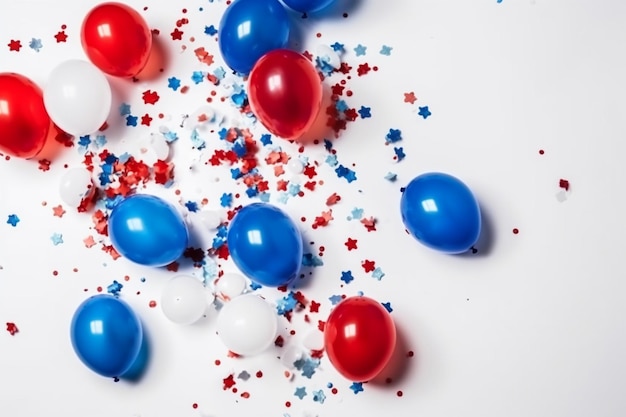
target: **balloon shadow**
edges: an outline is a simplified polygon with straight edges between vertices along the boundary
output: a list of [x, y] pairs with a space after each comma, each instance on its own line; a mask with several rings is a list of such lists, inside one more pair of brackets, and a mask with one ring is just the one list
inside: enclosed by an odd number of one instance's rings
[[[393, 387], [399, 385], [405, 378], [410, 370], [415, 368], [417, 359], [417, 355], [414, 349], [410, 349], [404, 329], [396, 324], [396, 343], [393, 354], [385, 368], [373, 379], [369, 383], [376, 386], [389, 387]], [[410, 350], [411, 354], [408, 353]]]
[[315, 141], [321, 142], [325, 139], [330, 139], [335, 137], [329, 121], [332, 116], [327, 115], [327, 110], [330, 106], [334, 106], [333, 102], [331, 86], [327, 85], [327, 83], [322, 83], [323, 89], [322, 103], [321, 104], [320, 109], [314, 122], [308, 131], [295, 141], [296, 142], [303, 145], [314, 144], [317, 142]]
[[475, 245], [468, 251], [458, 255], [461, 257], [481, 256], [480, 257], [488, 256], [491, 252], [495, 242], [495, 235], [493, 225], [493, 221], [489, 212], [482, 207], [481, 208], [481, 229], [479, 237]]
[[324, 9], [311, 13], [301, 13], [291, 9], [282, 2], [286, 9], [292, 17], [295, 17], [301, 20], [309, 19], [316, 20], [324, 20], [344, 18], [356, 11], [363, 3], [363, 0], [337, 0]]
[[145, 66], [139, 74], [134, 78], [139, 81], [153, 81], [164, 75], [164, 71], [170, 61], [169, 49], [164, 44], [160, 36], [153, 33], [152, 36], [152, 45], [149, 57]]
[[151, 352], [150, 339], [144, 325], [142, 323], [143, 335], [142, 342], [139, 353], [133, 364], [119, 379], [133, 383], [139, 383], [144, 376], [150, 362]]

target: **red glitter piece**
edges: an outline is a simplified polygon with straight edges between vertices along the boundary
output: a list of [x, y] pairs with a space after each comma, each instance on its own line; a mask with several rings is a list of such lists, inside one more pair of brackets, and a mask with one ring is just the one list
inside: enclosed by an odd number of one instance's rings
[[9, 335], [13, 336], [20, 331], [19, 330], [15, 323], [11, 322], [7, 322], [6, 325], [6, 330], [11, 334]]
[[177, 28], [175, 28], [171, 34], [170, 33], [172, 40], [182, 40], [182, 36], [184, 32], [181, 31]]
[[51, 161], [47, 159], [43, 159], [38, 161], [39, 166], [38, 167], [39, 170], [44, 171], [44, 172], [49, 171], [51, 163]]
[[190, 259], [195, 263], [201, 263], [204, 259], [205, 253], [204, 255], [204, 250], [201, 248], [188, 248], [183, 252], [183, 256]]
[[64, 30], [60, 31], [53, 37], [55, 38], [57, 43], [66, 42], [68, 37]]
[[414, 104], [417, 99], [414, 92], [410, 92], [408, 93], [404, 93], [404, 101], [405, 103]]
[[310, 61], [314, 60], [313, 59], [313, 55], [310, 52], [305, 50], [302, 54], [304, 56]]
[[154, 119], [151, 117], [146, 113], [141, 119], [141, 124], [146, 126], [150, 126], [151, 122]]
[[175, 261], [166, 266], [166, 269], [171, 272], [177, 272], [179, 268], [179, 263]]
[[149, 307], [151, 308], [155, 308], [157, 306], [157, 302], [155, 300], [151, 300], [149, 303]]
[[358, 76], [366, 75], [371, 69], [368, 64], [369, 63], [359, 64], [357, 71]]
[[359, 115], [356, 109], [352, 108], [348, 109], [343, 113], [347, 121], [355, 121], [359, 116]]
[[297, 291], [294, 295], [295, 300], [301, 305], [304, 306], [306, 306], [307, 302], [307, 300], [303, 293], [301, 291]]
[[570, 185], [569, 181], [565, 179], [560, 179], [559, 182], [559, 187], [565, 190], [565, 191], [569, 191]]
[[216, 254], [219, 259], [222, 259], [227, 260], [229, 256], [229, 252], [228, 248], [226, 244], [222, 244], [216, 251]]
[[277, 190], [280, 191], [287, 191], [287, 189], [289, 182], [284, 180], [281, 180], [277, 182]]
[[279, 335], [275, 340], [274, 345], [278, 347], [283, 347], [284, 345], [284, 339], [283, 337]]
[[372, 217], [368, 218], [365, 218], [361, 219], [361, 223], [365, 226], [368, 231], [368, 232], [375, 231], [376, 231], [376, 220]]
[[21, 41], [19, 40], [11, 40], [8, 45], [10, 51], [14, 51], [19, 52], [22, 46]]
[[107, 218], [107, 216], [100, 210], [98, 210], [93, 214], [92, 219], [93, 221], [95, 226], [94, 227], [97, 232], [102, 235], [108, 235]]
[[331, 87], [332, 94], [335, 95], [339, 96], [343, 94], [343, 91], [345, 87], [337, 83]]
[[57, 205], [59, 206], [53, 207], [53, 215], [57, 217], [62, 218], [63, 216], [66, 212], [62, 206], [61, 205]]
[[327, 206], [330, 206], [335, 204], [341, 200], [341, 197], [335, 193], [332, 194], [332, 195], [327, 198], [326, 203]]
[[240, 396], [245, 399], [251, 398], [250, 397], [250, 393], [248, 392], [242, 392]]
[[349, 251], [352, 250], [356, 250], [357, 248], [357, 241], [356, 239], [348, 238], [346, 242], [345, 241], [345, 245]]
[[315, 217], [314, 224], [313, 222], [313, 227], [320, 227], [328, 225], [328, 223], [332, 220], [333, 220], [332, 214], [332, 210], [330, 210], [326, 212], [322, 212], [320, 216]]
[[317, 183], [316, 181], [309, 181], [304, 184], [304, 187], [311, 191], [314, 191], [315, 187]]
[[[199, 61], [206, 64], [206, 65], [210, 65], [213, 64], [214, 60], [214, 56], [207, 52], [204, 47], [202, 47], [195, 49], [194, 52]], [[211, 79], [208, 80], [211, 81]]]
[[319, 312], [319, 308], [321, 304], [313, 300], [312, 299], [310, 306], [309, 305], [309, 310], [311, 313], [315, 313]]
[[325, 321], [319, 320], [318, 321], [318, 326], [317, 326], [320, 331], [324, 332], [325, 326]]
[[310, 179], [317, 175], [316, 171], [314, 166], [310, 165], [307, 165], [304, 170], [303, 173]]
[[155, 176], [155, 182], [158, 184], [165, 184], [171, 179], [174, 165], [161, 160], [159, 160], [153, 165]]
[[91, 235], [84, 239], [83, 238], [83, 242], [86, 248], [90, 248], [94, 246], [95, 246], [96, 243], [93, 237]]
[[147, 90], [142, 94], [142, 98], [145, 104], [149, 104], [154, 105], [159, 99], [160, 98], [156, 91]]
[[352, 69], [346, 62], [342, 62], [338, 71], [344, 74], [349, 74], [349, 73]]
[[318, 350], [311, 350], [310, 355], [312, 358], [321, 359], [323, 356], [324, 350], [322, 349]]
[[371, 272], [375, 270], [375, 262], [370, 260], [367, 260], [367, 259], [362, 262], [362, 266], [365, 272], [367, 273]]
[[116, 260], [121, 257], [121, 256], [112, 245], [103, 245], [102, 248], [103, 251], [107, 253], [111, 256], [113, 260]]
[[234, 374], [230, 374], [229, 376], [223, 379], [223, 389], [226, 390], [227, 390], [233, 387], [236, 383], [236, 382], [234, 378]]

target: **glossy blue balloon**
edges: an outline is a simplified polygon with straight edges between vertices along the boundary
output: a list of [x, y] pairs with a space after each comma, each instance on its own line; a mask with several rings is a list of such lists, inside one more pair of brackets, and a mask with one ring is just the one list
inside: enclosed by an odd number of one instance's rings
[[100, 375], [107, 377], [121, 377], [132, 367], [139, 354], [142, 345], [143, 333], [141, 322], [132, 310], [126, 303], [111, 295], [105, 294], [99, 294], [91, 297], [83, 302], [76, 311], [71, 322], [71, 343], [79, 359], [90, 369]]
[[156, 196], [141, 194], [136, 194], [125, 198], [112, 208], [108, 221], [108, 232], [114, 248], [123, 256], [138, 264], [156, 267], [165, 266], [179, 259], [187, 247], [189, 237], [187, 227], [183, 218], [176, 208], [164, 200]]
[[283, 0], [284, 3], [290, 8], [298, 12], [305, 13], [314, 13], [322, 10], [326, 8], [332, 4], [336, 0]]
[[227, 235], [227, 244], [233, 260], [242, 273], [258, 284], [272, 287], [276, 287], [288, 284], [297, 277], [302, 263], [303, 251], [302, 237], [298, 228], [288, 215], [276, 207], [265, 203], [254, 203], [240, 209], [230, 223]]
[[289, 39], [290, 29], [290, 22], [288, 14], [283, 5], [277, 0], [235, 0], [226, 10], [221, 19], [218, 34], [218, 40], [220, 51], [227, 65], [236, 72], [245, 75], [249, 73], [259, 58], [272, 50], [286, 48]]
[[470, 250], [476, 243], [479, 237], [481, 229], [481, 217], [479, 205], [470, 189], [458, 179], [450, 175], [442, 173], [426, 173], [413, 179], [404, 190], [401, 199], [401, 213], [404, 224], [411, 235], [426, 246], [445, 253], [458, 254]]

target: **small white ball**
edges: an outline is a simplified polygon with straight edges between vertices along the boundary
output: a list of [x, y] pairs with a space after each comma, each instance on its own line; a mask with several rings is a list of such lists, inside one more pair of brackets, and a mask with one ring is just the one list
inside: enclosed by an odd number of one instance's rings
[[86, 168], [73, 168], [65, 172], [60, 181], [59, 193], [61, 198], [67, 205], [75, 208], [79, 207], [82, 201], [94, 192], [94, 187], [91, 174]]
[[164, 314], [169, 320], [175, 323], [184, 325], [191, 324], [199, 320], [204, 314], [210, 301], [208, 297], [209, 293], [199, 279], [186, 275], [181, 275], [173, 278], [164, 286], [161, 298], [161, 307]]
[[242, 294], [245, 290], [247, 286], [247, 282], [245, 277], [239, 274], [235, 273], [226, 273], [217, 280], [215, 285], [215, 289], [216, 293], [226, 299], [231, 299], [236, 297]]

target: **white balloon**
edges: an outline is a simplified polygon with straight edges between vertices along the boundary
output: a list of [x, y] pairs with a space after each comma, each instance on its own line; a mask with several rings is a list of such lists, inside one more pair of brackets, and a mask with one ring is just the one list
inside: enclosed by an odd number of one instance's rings
[[89, 62], [80, 60], [68, 60], [53, 69], [43, 90], [43, 98], [45, 107], [50, 118], [59, 128], [72, 135], [81, 136], [94, 133], [104, 124], [111, 110], [112, 96], [111, 88], [106, 77], [99, 69]]
[[283, 365], [289, 369], [295, 369], [295, 363], [300, 360], [303, 356], [303, 350], [297, 347], [292, 345], [287, 347], [283, 352], [281, 356], [281, 361]]
[[217, 329], [218, 335], [226, 347], [231, 351], [239, 355], [250, 356], [258, 354], [264, 351], [274, 342], [277, 332], [278, 320], [274, 309], [262, 298], [255, 294], [243, 294], [224, 304], [219, 313], [217, 320]]
[[209, 293], [199, 279], [186, 275], [181, 275], [173, 278], [165, 285], [162, 291], [161, 302], [161, 308], [166, 317], [171, 321], [178, 324], [191, 324], [199, 320], [205, 312], [210, 301], [207, 297]]
[[221, 214], [217, 211], [207, 210], [203, 210], [205, 211], [200, 211], [197, 215], [200, 220], [208, 230], [215, 230], [219, 227], [222, 222], [222, 218]]
[[94, 186], [90, 172], [86, 169], [82, 168], [72, 168], [65, 172], [62, 177], [60, 182], [59, 193], [61, 198], [67, 205], [75, 208], [79, 207], [84, 199], [94, 192]]
[[304, 347], [309, 350], [318, 351], [324, 349], [324, 333], [317, 328], [313, 328], [306, 334], [302, 342]]
[[218, 295], [225, 299], [231, 299], [240, 295], [245, 291], [247, 284], [246, 278], [239, 274], [233, 273], [226, 273], [217, 280], [215, 286], [215, 290]]
[[304, 170], [304, 164], [300, 159], [296, 157], [293, 157], [288, 160], [287, 166], [289, 171], [295, 174], [299, 174], [303, 172]]

